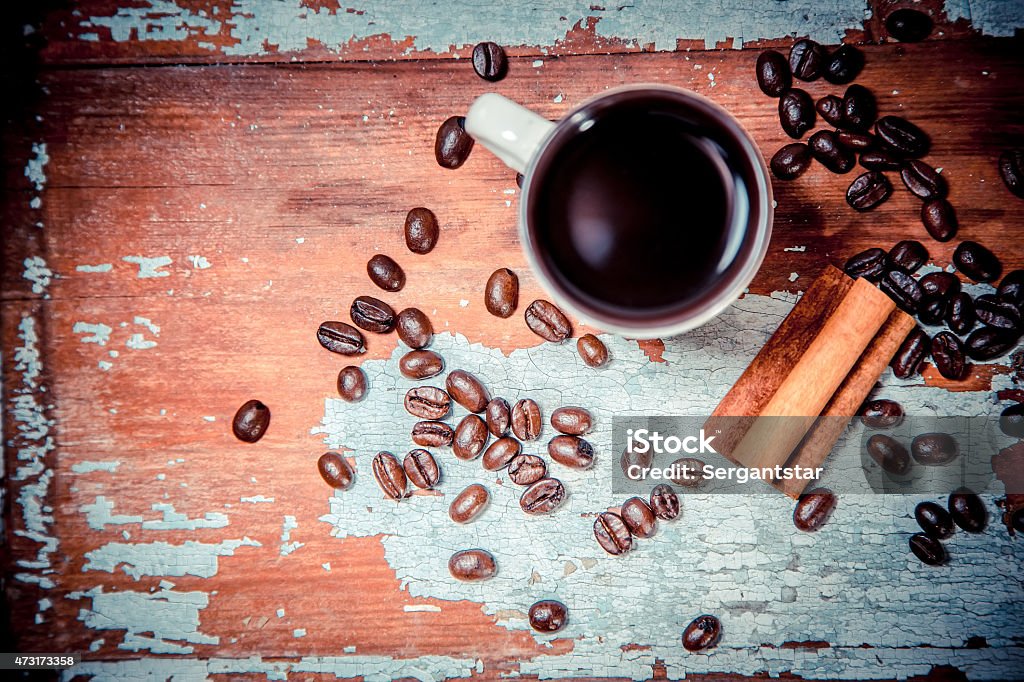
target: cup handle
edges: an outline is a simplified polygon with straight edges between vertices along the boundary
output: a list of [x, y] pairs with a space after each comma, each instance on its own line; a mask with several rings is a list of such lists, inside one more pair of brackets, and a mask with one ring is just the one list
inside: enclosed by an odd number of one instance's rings
[[477, 98], [471, 106], [466, 117], [465, 128], [471, 135], [510, 167], [520, 173], [524, 173], [541, 143], [555, 124], [543, 118], [532, 111], [498, 94], [488, 93]]

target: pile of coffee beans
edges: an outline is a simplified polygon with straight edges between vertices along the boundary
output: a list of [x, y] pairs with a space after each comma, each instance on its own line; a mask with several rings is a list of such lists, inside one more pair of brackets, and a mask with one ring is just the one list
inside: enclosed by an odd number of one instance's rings
[[969, 533], [982, 533], [987, 525], [988, 512], [981, 498], [968, 488], [960, 488], [949, 495], [947, 509], [934, 502], [927, 501], [918, 504], [914, 512], [915, 518], [923, 532], [913, 534], [909, 539], [909, 546], [913, 554], [923, 563], [930, 565], [945, 565], [949, 560], [948, 552], [942, 542], [953, 536], [956, 526]]

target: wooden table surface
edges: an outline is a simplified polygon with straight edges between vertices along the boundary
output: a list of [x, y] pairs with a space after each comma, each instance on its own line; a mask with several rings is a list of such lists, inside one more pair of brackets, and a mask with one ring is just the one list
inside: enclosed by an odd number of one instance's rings
[[[92, 1], [19, 20], [16, 39], [38, 63], [20, 62], [7, 81], [15, 96], [6, 130], [2, 295], [5, 586], [10, 650], [84, 653], [83, 678], [274, 679], [498, 677], [727, 679], [783, 675], [820, 679], [935, 677], [1020, 678], [1024, 669], [1024, 594], [1020, 580], [1021, 545], [995, 517], [984, 537], [955, 540], [954, 565], [925, 572], [905, 551], [916, 499], [842, 500], [833, 526], [810, 539], [792, 529], [789, 501], [771, 494], [687, 500], [687, 512], [627, 562], [604, 556], [585, 532], [591, 512], [615, 505], [604, 470], [569, 480], [580, 512], [524, 528], [500, 496], [467, 536], [444, 525], [445, 501], [474, 476], [509, 497], [511, 487], [440, 454], [447, 478], [438, 496], [384, 506], [367, 467], [378, 442], [399, 453], [410, 447], [392, 435], [407, 429], [397, 337], [371, 335], [361, 362], [371, 378], [371, 398], [352, 409], [336, 400], [335, 377], [347, 360], [320, 349], [313, 332], [325, 319], [345, 319], [354, 295], [380, 295], [395, 307], [418, 306], [431, 316], [447, 366], [473, 367], [499, 395], [538, 394], [545, 408], [589, 399], [604, 429], [622, 391], [631, 410], [710, 411], [816, 273], [865, 248], [909, 238], [925, 242], [935, 267], [946, 267], [960, 239], [978, 240], [998, 252], [1006, 270], [1024, 267], [1024, 204], [1001, 185], [995, 162], [1002, 148], [1024, 145], [1024, 45], [1011, 35], [1024, 24], [1022, 2], [920, 3], [937, 18], [933, 38], [917, 45], [887, 41], [881, 18], [900, 1], [765, 3], [637, 2], [619, 7], [543, 1], [499, 11], [464, 1], [442, 7], [423, 1], [350, 9], [335, 2]], [[768, 156], [788, 140], [778, 126], [776, 102], [761, 95], [752, 76], [758, 49], [804, 35], [826, 42], [863, 42], [868, 64], [858, 81], [876, 92], [882, 114], [903, 114], [932, 134], [930, 161], [948, 178], [962, 230], [945, 245], [929, 239], [917, 219], [919, 202], [902, 188], [872, 213], [856, 214], [842, 200], [850, 180], [815, 166], [796, 182], [775, 182], [775, 232], [765, 264], [736, 308], [708, 329], [674, 339], [631, 341], [607, 337], [615, 359], [604, 375], [579, 367], [573, 349], [540, 344], [517, 315], [502, 321], [484, 311], [481, 289], [490, 271], [507, 266], [520, 274], [522, 303], [545, 296], [518, 247], [515, 174], [479, 146], [459, 171], [443, 170], [432, 159], [436, 126], [486, 91], [500, 92], [554, 120], [604, 88], [655, 81], [693, 89], [730, 109]], [[915, 382], [883, 377], [879, 392], [925, 410], [997, 414], [1009, 399], [1023, 400], [1020, 356], [977, 366], [965, 382], [945, 382], [931, 367]], [[503, 578], [470, 589], [450, 583], [443, 562], [460, 541], [486, 543], [498, 555]], [[401, 238], [405, 212], [420, 204], [434, 209], [442, 225], [439, 246], [426, 257], [408, 253]], [[727, 636], [710, 655], [687, 655], [678, 642], [682, 627], [704, 610], [722, 616]], [[315, 459], [328, 447], [349, 449], [357, 468], [357, 488], [333, 497], [316, 472]], [[272, 406], [272, 427], [257, 445], [241, 445], [229, 432], [234, 409], [253, 396]], [[523, 615], [540, 594], [564, 599], [576, 620], [557, 637], [536, 636]], [[496, 85], [477, 78], [467, 58], [474, 43], [489, 38], [510, 46], [510, 74]], [[366, 278], [365, 261], [377, 251], [395, 257], [409, 276], [403, 292], [381, 295]], [[821, 81], [805, 85], [814, 98], [842, 89]]]

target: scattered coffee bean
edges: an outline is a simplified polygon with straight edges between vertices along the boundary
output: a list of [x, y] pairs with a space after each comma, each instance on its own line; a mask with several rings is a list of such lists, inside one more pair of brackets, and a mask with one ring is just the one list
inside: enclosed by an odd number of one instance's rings
[[910, 548], [914, 555], [922, 562], [929, 565], [945, 565], [948, 561], [948, 555], [944, 547], [938, 540], [923, 533], [918, 533], [911, 536], [909, 543]]
[[844, 272], [852, 278], [862, 277], [873, 282], [878, 282], [885, 273], [888, 266], [887, 252], [880, 248], [870, 248], [851, 257], [844, 265]]
[[919, 372], [920, 366], [930, 352], [930, 340], [927, 334], [916, 326], [904, 340], [890, 364], [893, 370], [893, 374], [898, 378], [905, 379], [915, 375]]
[[825, 79], [834, 84], [846, 84], [852, 82], [863, 69], [865, 61], [863, 53], [852, 45], [844, 44], [831, 54], [827, 61], [824, 73]]
[[375, 333], [389, 333], [394, 329], [396, 316], [394, 310], [385, 302], [370, 296], [359, 296], [353, 302], [350, 308], [350, 316], [354, 324], [363, 330]]
[[550, 513], [557, 509], [565, 500], [566, 494], [564, 486], [560, 480], [552, 478], [542, 478], [534, 483], [524, 491], [520, 499], [520, 507], [528, 514], [537, 515]]
[[797, 529], [806, 532], [813, 532], [819, 530], [829, 519], [837, 504], [837, 497], [832, 491], [826, 488], [816, 488], [801, 495], [794, 509], [793, 521]]
[[791, 71], [789, 63], [783, 55], [773, 50], [766, 50], [758, 56], [755, 67], [757, 82], [762, 92], [770, 97], [780, 97], [785, 91], [789, 89], [792, 83]]
[[942, 323], [947, 313], [949, 303], [944, 299], [925, 295], [918, 309], [918, 317], [921, 322], [930, 325], [938, 325]]
[[344, 490], [351, 486], [353, 479], [353, 472], [351, 467], [347, 461], [340, 455], [334, 452], [325, 452], [318, 460], [317, 464], [319, 473], [324, 481], [332, 488]]
[[1010, 525], [1016, 532], [1024, 533], [1024, 506], [1014, 511], [1010, 519]]
[[476, 458], [483, 451], [488, 439], [488, 430], [483, 419], [474, 413], [463, 418], [455, 429], [452, 447], [453, 454], [461, 460], [470, 460]]
[[890, 36], [902, 42], [918, 42], [924, 40], [932, 32], [933, 22], [927, 14], [914, 9], [902, 8], [892, 12], [885, 18], [885, 27]]
[[559, 435], [550, 440], [548, 446], [548, 454], [556, 462], [573, 469], [585, 469], [593, 465], [594, 453], [592, 445], [587, 441], [577, 436], [567, 435]]
[[953, 273], [941, 271], [930, 273], [924, 276], [919, 280], [919, 284], [925, 296], [938, 298], [949, 301], [953, 296], [961, 291], [961, 283], [958, 277]]
[[953, 261], [955, 266], [974, 281], [981, 282], [990, 282], [1000, 277], [1002, 266], [998, 259], [989, 249], [974, 241], [964, 241], [959, 244], [953, 255]]
[[565, 605], [555, 600], [542, 600], [531, 605], [528, 613], [529, 623], [536, 632], [549, 633], [557, 632], [564, 628], [567, 621], [567, 609]]
[[577, 341], [577, 350], [581, 358], [586, 365], [590, 367], [596, 368], [604, 366], [609, 361], [609, 354], [606, 346], [597, 336], [588, 333], [580, 337]]
[[526, 323], [530, 330], [547, 341], [557, 343], [563, 341], [571, 335], [572, 329], [570, 322], [561, 310], [546, 300], [535, 300], [527, 308], [524, 315]]
[[1004, 409], [1000, 415], [999, 424], [1000, 430], [1006, 435], [1015, 438], [1024, 438], [1024, 403], [1017, 403]]
[[242, 404], [235, 413], [232, 423], [232, 431], [236, 438], [246, 443], [255, 443], [261, 439], [269, 426], [271, 415], [269, 408], [258, 400], [252, 399]]
[[416, 308], [407, 308], [398, 313], [396, 320], [396, 328], [399, 338], [409, 347], [415, 349], [421, 349], [430, 344], [433, 336], [432, 324], [426, 314]]
[[519, 281], [517, 275], [506, 267], [493, 271], [488, 280], [485, 289], [485, 306], [489, 313], [500, 318], [508, 318], [513, 314], [518, 304]]
[[354, 366], [347, 366], [339, 372], [337, 380], [337, 390], [341, 398], [347, 402], [357, 402], [363, 399], [367, 390], [367, 377], [361, 368]]
[[474, 145], [474, 140], [465, 129], [465, 118], [460, 116], [452, 116], [445, 120], [438, 129], [435, 141], [435, 158], [440, 166], [450, 169], [456, 169], [463, 165], [468, 158]]
[[442, 357], [433, 351], [425, 350], [414, 350], [405, 354], [399, 361], [399, 369], [403, 376], [415, 380], [420, 380], [432, 377], [441, 373], [445, 367]]
[[847, 203], [857, 211], [868, 211], [888, 199], [892, 192], [892, 185], [884, 175], [875, 171], [870, 171], [859, 176], [852, 182], [847, 191], [846, 196]]
[[877, 429], [884, 429], [893, 428], [901, 424], [904, 418], [904, 411], [901, 405], [896, 401], [884, 399], [877, 399], [865, 403], [860, 412], [861, 420], [866, 427]]
[[[620, 456], [620, 466], [623, 473], [629, 478], [635, 480], [640, 480], [640, 475], [639, 470], [646, 468], [650, 468], [653, 462], [654, 454], [650, 449], [644, 452], [635, 451], [629, 447], [625, 448]], [[639, 467], [635, 470], [633, 467]]]
[[501, 80], [507, 74], [508, 66], [508, 61], [504, 51], [500, 46], [493, 42], [483, 42], [476, 45], [472, 52], [472, 61], [475, 72], [483, 79], [493, 82]]
[[1014, 270], [1005, 276], [998, 286], [996, 294], [1000, 300], [1008, 302], [1014, 305], [1024, 312], [1024, 270]]
[[819, 99], [815, 105], [816, 110], [821, 117], [830, 125], [837, 128], [841, 125], [843, 118], [843, 99], [835, 95], [828, 95]]
[[547, 472], [546, 465], [543, 459], [535, 455], [531, 455], [519, 454], [510, 461], [507, 468], [507, 472], [510, 480], [517, 485], [528, 486], [545, 477]]
[[957, 526], [970, 533], [981, 533], [987, 525], [988, 515], [984, 503], [978, 495], [969, 489], [960, 487], [949, 496], [948, 509], [953, 520]]
[[927, 433], [916, 436], [913, 440], [911, 446], [911, 451], [914, 461], [924, 466], [943, 466], [955, 460], [959, 455], [959, 446], [955, 438], [948, 434], [942, 433]]
[[451, 401], [449, 395], [442, 389], [432, 386], [420, 386], [409, 389], [404, 398], [404, 405], [409, 414], [424, 420], [440, 420], [448, 414]]
[[889, 435], [877, 434], [868, 438], [867, 447], [868, 454], [884, 471], [897, 476], [903, 476], [910, 472], [912, 462], [909, 454], [905, 447]]
[[473, 375], [463, 370], [452, 370], [446, 380], [446, 389], [451, 398], [469, 411], [475, 413], [480, 413], [485, 410], [490, 399], [489, 393], [482, 383]]
[[538, 438], [542, 429], [542, 415], [538, 405], [533, 399], [521, 399], [513, 406], [512, 415], [512, 430], [515, 436], [521, 441], [531, 441]]
[[321, 346], [330, 351], [344, 355], [355, 355], [364, 353], [366, 349], [364, 339], [360, 331], [346, 323], [338, 321], [325, 321], [319, 327], [317, 333], [317, 339]]
[[911, 159], [901, 171], [900, 175], [905, 185], [910, 192], [923, 200], [927, 200], [946, 197], [948, 188], [945, 178], [931, 166], [924, 162], [917, 159]]
[[1013, 149], [1004, 151], [999, 158], [998, 166], [1001, 177], [1005, 185], [1012, 194], [1024, 199], [1024, 149]]
[[614, 556], [623, 554], [632, 548], [632, 535], [620, 516], [611, 512], [604, 512], [599, 514], [594, 523], [594, 533], [598, 543], [605, 551]]
[[923, 293], [917, 281], [903, 268], [896, 266], [886, 271], [879, 284], [879, 288], [885, 293], [903, 310], [911, 314], [915, 314], [923, 297]]
[[379, 486], [386, 496], [392, 499], [399, 500], [406, 496], [407, 480], [405, 471], [394, 455], [388, 452], [379, 452], [372, 461], [372, 468], [374, 476]]
[[453, 443], [454, 435], [454, 431], [448, 424], [438, 421], [420, 421], [415, 424], [411, 431], [411, 439], [418, 445], [425, 447], [445, 447], [449, 446]]
[[791, 138], [800, 139], [807, 131], [814, 127], [815, 119], [815, 111], [814, 104], [809, 94], [800, 89], [794, 88], [785, 92], [779, 100], [779, 110], [780, 122], [783, 129]]
[[929, 149], [930, 141], [928, 137], [919, 127], [903, 118], [895, 116], [887, 116], [878, 120], [875, 125], [875, 132], [881, 143], [897, 153], [909, 158], [915, 158], [925, 155]]
[[867, 132], [875, 122], [877, 115], [877, 102], [872, 92], [861, 85], [855, 84], [849, 86], [844, 94], [842, 104], [842, 118], [843, 128], [860, 132]]
[[655, 535], [657, 526], [655, 514], [645, 500], [638, 497], [633, 497], [625, 501], [621, 507], [620, 516], [627, 528], [634, 537], [649, 538]]
[[425, 449], [414, 449], [407, 454], [403, 461], [403, 468], [408, 479], [415, 486], [422, 489], [431, 489], [440, 481], [440, 469], [433, 455]]
[[650, 497], [650, 506], [655, 515], [662, 520], [674, 520], [680, 515], [680, 504], [678, 496], [675, 492], [672, 487], [666, 484], [659, 484], [653, 488]]
[[1022, 327], [1021, 313], [1017, 306], [1009, 302], [1001, 300], [995, 295], [988, 294], [977, 297], [974, 301], [977, 319], [988, 326], [1016, 332], [1020, 332]]
[[459, 493], [454, 499], [449, 508], [449, 515], [452, 521], [461, 524], [467, 523], [473, 520], [483, 512], [487, 505], [490, 497], [487, 488], [480, 484], [471, 484]]
[[462, 581], [480, 581], [489, 579], [497, 573], [497, 566], [493, 555], [483, 549], [471, 549], [459, 551], [453, 554], [448, 563], [449, 572], [455, 578]]
[[508, 434], [511, 423], [511, 409], [508, 402], [503, 398], [497, 397], [490, 400], [485, 409], [486, 422], [489, 432], [496, 437], [500, 438]]
[[374, 284], [385, 291], [393, 292], [400, 291], [405, 285], [406, 277], [402, 268], [391, 258], [383, 254], [376, 254], [367, 262], [367, 272], [369, 277]]
[[953, 295], [950, 301], [945, 318], [950, 330], [959, 335], [967, 334], [974, 326], [976, 321], [976, 315], [973, 300], [968, 294], [962, 292]]
[[772, 157], [769, 163], [771, 169], [775, 176], [783, 180], [792, 180], [803, 174], [810, 165], [812, 157], [809, 147], [802, 143], [791, 143], [780, 148]]
[[1016, 333], [1001, 329], [987, 326], [978, 329], [971, 333], [964, 344], [967, 355], [972, 359], [980, 361], [989, 360], [1002, 356], [1015, 346], [1019, 337]]
[[899, 170], [902, 166], [902, 160], [887, 150], [869, 150], [862, 153], [859, 160], [861, 166], [869, 170], [878, 171], [888, 171]]
[[685, 629], [682, 636], [682, 644], [687, 651], [696, 652], [712, 648], [717, 645], [721, 637], [721, 623], [717, 617], [710, 615], [701, 615], [692, 621]]
[[520, 454], [521, 450], [521, 443], [512, 437], [503, 437], [497, 439], [485, 450], [481, 461], [484, 468], [489, 471], [496, 471], [505, 468], [513, 458]]
[[520, 189], [523, 187], [524, 175], [521, 173], [517, 173], [516, 176], [515, 180], [517, 185]]
[[943, 377], [953, 380], [960, 380], [964, 378], [967, 367], [963, 345], [957, 336], [950, 332], [944, 331], [936, 335], [931, 342], [931, 354], [935, 366]]
[[439, 235], [439, 224], [436, 216], [431, 210], [424, 207], [417, 207], [410, 210], [405, 218], [404, 232], [407, 248], [412, 252], [418, 254], [426, 254], [433, 250], [437, 243]]
[[836, 134], [837, 141], [846, 148], [859, 152], [871, 149], [875, 144], [875, 137], [869, 133], [863, 133], [851, 131], [840, 130]]
[[820, 77], [827, 65], [828, 55], [826, 49], [816, 42], [809, 39], [802, 39], [793, 44], [789, 56], [789, 65], [793, 76], [804, 81], [814, 81]]
[[934, 502], [926, 501], [917, 505], [914, 512], [915, 519], [926, 535], [938, 540], [947, 539], [953, 535], [955, 530], [952, 518], [944, 508]]
[[815, 133], [809, 138], [808, 145], [813, 156], [817, 160], [829, 170], [838, 174], [844, 174], [850, 171], [856, 163], [856, 157], [854, 152], [839, 144], [834, 133], [826, 129]]
[[915, 272], [929, 259], [929, 254], [927, 250], [921, 242], [914, 240], [902, 240], [892, 247], [888, 254], [890, 262], [898, 266], [911, 273]]
[[558, 408], [551, 414], [550, 421], [551, 425], [560, 433], [579, 436], [588, 433], [591, 429], [593, 425], [593, 419], [591, 415], [588, 411], [581, 407], [566, 406]]

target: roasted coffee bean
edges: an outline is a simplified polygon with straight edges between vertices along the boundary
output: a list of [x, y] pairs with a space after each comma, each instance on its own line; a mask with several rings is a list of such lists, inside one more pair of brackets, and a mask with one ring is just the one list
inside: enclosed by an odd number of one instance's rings
[[888, 264], [886, 252], [880, 248], [870, 248], [851, 257], [844, 265], [844, 272], [851, 277], [856, 278], [863, 277], [873, 282], [879, 281], [886, 271]]
[[1002, 266], [998, 259], [989, 249], [974, 241], [964, 241], [959, 244], [953, 255], [953, 263], [959, 270], [976, 282], [990, 282], [1000, 277]]
[[410, 379], [417, 380], [429, 378], [440, 374], [444, 368], [444, 363], [442, 357], [433, 351], [425, 350], [414, 350], [405, 354], [399, 361], [399, 368], [402, 375]]
[[877, 104], [873, 93], [865, 87], [855, 84], [848, 87], [843, 96], [842, 109], [842, 128], [862, 132], [867, 132], [875, 122], [877, 115]]
[[892, 186], [889, 180], [881, 173], [874, 171], [870, 171], [859, 176], [852, 182], [847, 191], [846, 196], [847, 203], [857, 211], [868, 211], [888, 199], [892, 192]]
[[819, 115], [830, 125], [837, 128], [841, 125], [843, 113], [842, 98], [835, 95], [828, 95], [819, 99], [816, 103], [815, 108]]
[[571, 335], [572, 328], [568, 319], [559, 308], [545, 300], [535, 300], [527, 308], [524, 315], [528, 328], [546, 341], [558, 343], [563, 341]]
[[270, 424], [271, 413], [268, 407], [258, 400], [252, 399], [242, 404], [235, 413], [232, 423], [232, 430], [235, 437], [243, 442], [254, 443], [262, 438]]
[[948, 434], [942, 433], [927, 433], [916, 436], [913, 440], [911, 446], [911, 451], [914, 461], [924, 466], [942, 466], [951, 462], [959, 456], [959, 446], [955, 438]]
[[1000, 300], [1013, 304], [1024, 312], [1024, 270], [1014, 270], [1005, 276], [998, 286], [996, 294]]
[[1022, 533], [1024, 533], [1024, 507], [1022, 507], [1013, 512], [1010, 520], [1010, 524], [1015, 531]]
[[720, 642], [722, 626], [718, 618], [711, 615], [701, 615], [692, 621], [685, 629], [682, 636], [682, 644], [687, 651], [695, 652], [712, 648]]
[[497, 573], [497, 566], [493, 555], [482, 549], [471, 549], [459, 551], [453, 554], [448, 563], [449, 572], [455, 578], [462, 581], [480, 581], [489, 579]]
[[496, 471], [506, 467], [513, 458], [520, 454], [521, 450], [521, 443], [512, 437], [503, 437], [496, 440], [485, 450], [481, 461], [484, 468], [489, 471]]
[[924, 202], [921, 209], [921, 220], [929, 235], [937, 241], [946, 242], [954, 237], [958, 229], [958, 220], [953, 206], [945, 199], [938, 198]]
[[555, 461], [565, 466], [575, 469], [585, 469], [593, 465], [594, 453], [592, 445], [584, 439], [574, 435], [559, 435], [549, 440], [548, 449], [549, 456]]
[[540, 409], [537, 403], [531, 399], [521, 399], [513, 406], [512, 415], [512, 430], [515, 436], [521, 441], [532, 441], [539, 437], [542, 427], [542, 417]]
[[[973, 300], [968, 294], [960, 292], [954, 295], [951, 299], [947, 310], [945, 319], [951, 331], [959, 335], [963, 335], [970, 331], [974, 326], [976, 321], [976, 315]], [[970, 353], [969, 346], [968, 353]]]
[[648, 538], [655, 536], [657, 525], [657, 518], [647, 502], [638, 497], [632, 497], [624, 502], [621, 507], [620, 516], [633, 537]]
[[903, 8], [894, 11], [887, 15], [884, 23], [889, 36], [903, 42], [918, 42], [928, 37], [932, 30], [933, 22], [928, 15], [918, 10]]
[[594, 523], [594, 533], [598, 543], [605, 551], [612, 555], [620, 555], [632, 549], [632, 535], [620, 516], [611, 512], [604, 512], [599, 514]]
[[317, 333], [317, 339], [321, 346], [330, 351], [344, 355], [355, 355], [364, 353], [366, 349], [364, 339], [360, 331], [346, 323], [338, 321], [325, 321], [319, 327]]
[[675, 492], [672, 487], [666, 484], [659, 484], [653, 488], [650, 497], [650, 506], [655, 515], [662, 520], [674, 520], [680, 515], [680, 504], [678, 496]]
[[396, 317], [394, 310], [385, 302], [370, 296], [359, 296], [353, 302], [350, 309], [350, 317], [356, 326], [366, 331], [377, 333], [389, 333], [394, 329]]
[[519, 454], [510, 461], [507, 468], [507, 472], [510, 480], [517, 485], [528, 486], [545, 477], [547, 472], [546, 465], [543, 459], [535, 455], [531, 455]]
[[967, 355], [972, 359], [980, 361], [993, 359], [1003, 355], [1016, 346], [1019, 335], [1011, 331], [986, 326], [978, 329], [971, 333], [964, 344]]
[[453, 454], [461, 460], [470, 460], [476, 458], [483, 451], [488, 439], [488, 430], [483, 419], [474, 413], [463, 418], [455, 429], [452, 447]]
[[511, 409], [508, 402], [503, 398], [497, 397], [490, 400], [485, 409], [486, 422], [489, 432], [496, 437], [502, 437], [508, 434], [511, 423]]
[[519, 283], [517, 275], [506, 267], [493, 271], [488, 280], [485, 289], [485, 306], [489, 313], [500, 318], [508, 318], [514, 313], [518, 303]]
[[607, 348], [603, 342], [594, 335], [589, 333], [580, 337], [577, 341], [577, 350], [581, 358], [586, 365], [590, 367], [596, 368], [604, 366], [609, 361], [609, 354]]
[[813, 156], [829, 170], [838, 174], [844, 174], [850, 171], [856, 163], [856, 156], [852, 151], [838, 144], [835, 135], [832, 131], [824, 130], [815, 133], [809, 138], [808, 145]]
[[814, 127], [816, 115], [813, 102], [809, 94], [800, 89], [794, 88], [785, 92], [779, 100], [779, 115], [782, 128], [792, 138], [799, 139], [809, 130]]
[[448, 424], [438, 421], [420, 421], [415, 424], [411, 431], [411, 439], [418, 445], [425, 447], [444, 447], [449, 446], [453, 443], [454, 435], [454, 431]]
[[554, 511], [562, 504], [566, 497], [566, 492], [564, 486], [560, 480], [552, 478], [542, 478], [531, 485], [525, 490], [520, 499], [520, 507], [526, 513], [535, 515], [546, 514]]
[[927, 296], [923, 297], [918, 309], [918, 319], [922, 322], [929, 325], [940, 325], [946, 316], [949, 305], [948, 300]]
[[947, 195], [948, 187], [945, 178], [931, 166], [917, 159], [911, 159], [901, 171], [900, 175], [907, 189], [916, 196], [924, 200], [943, 198]]
[[904, 418], [904, 411], [901, 405], [896, 401], [884, 399], [878, 399], [867, 402], [863, 405], [860, 412], [861, 420], [866, 427], [880, 429], [893, 428], [901, 424]]
[[1017, 403], [1004, 409], [1000, 415], [999, 424], [1000, 430], [1008, 436], [1015, 438], [1024, 438], [1024, 403]]
[[948, 561], [948, 555], [945, 548], [938, 540], [923, 533], [918, 533], [911, 536], [909, 543], [910, 548], [914, 555], [922, 562], [929, 565], [945, 565]]
[[500, 46], [492, 42], [482, 42], [475, 46], [472, 53], [472, 61], [474, 70], [481, 78], [493, 82], [501, 80], [507, 74], [508, 66], [508, 61], [504, 51]]
[[912, 462], [909, 454], [905, 447], [892, 437], [880, 434], [869, 437], [867, 444], [867, 450], [872, 459], [886, 472], [899, 476], [907, 475], [912, 466]]
[[964, 378], [967, 367], [963, 345], [957, 336], [950, 332], [940, 332], [931, 340], [931, 354], [935, 367], [943, 377], [953, 380], [959, 380]]
[[825, 79], [834, 84], [846, 84], [852, 82], [863, 69], [865, 61], [863, 53], [855, 47], [847, 44], [840, 47], [830, 55], [827, 61], [824, 73]]
[[914, 240], [902, 240], [893, 246], [888, 255], [890, 262], [898, 266], [911, 273], [915, 272], [929, 259], [929, 254], [927, 250], [921, 242]]
[[755, 67], [757, 82], [762, 92], [771, 97], [780, 97], [792, 84], [791, 70], [788, 62], [784, 56], [775, 50], [766, 50], [758, 56]]
[[919, 280], [919, 284], [925, 296], [935, 297], [946, 300], [950, 300], [954, 295], [961, 292], [961, 283], [958, 277], [953, 273], [942, 271], [930, 273], [924, 276]]
[[446, 382], [446, 389], [451, 398], [469, 411], [475, 413], [480, 413], [485, 410], [490, 399], [489, 393], [482, 383], [473, 375], [463, 370], [453, 370], [448, 375]]
[[1024, 149], [1013, 149], [1005, 151], [1000, 155], [998, 165], [1000, 174], [1004, 183], [1011, 193], [1021, 198], [1024, 198]]
[[391, 258], [383, 254], [376, 254], [367, 262], [367, 272], [369, 277], [374, 284], [385, 291], [394, 292], [399, 291], [405, 286], [406, 276], [402, 268]]
[[418, 488], [425, 489], [433, 488], [440, 481], [440, 469], [432, 454], [426, 450], [420, 449], [414, 449], [407, 454], [403, 461], [403, 468], [409, 481]]
[[583, 435], [589, 432], [593, 425], [593, 419], [591, 414], [585, 409], [581, 407], [566, 406], [558, 408], [551, 414], [550, 420], [551, 426], [561, 433], [572, 435]]
[[794, 510], [793, 521], [797, 529], [806, 532], [813, 532], [819, 530], [829, 519], [837, 504], [837, 497], [832, 491], [826, 488], [816, 488], [800, 495]]
[[890, 364], [893, 370], [893, 374], [898, 378], [905, 379], [918, 374], [921, 364], [930, 352], [930, 340], [927, 334], [916, 326], [904, 340]]
[[654, 454], [649, 447], [645, 452], [634, 451], [631, 447], [625, 448], [620, 456], [620, 466], [626, 477], [632, 480], [642, 480], [641, 474], [643, 469], [650, 468], [653, 462]]
[[515, 179], [517, 186], [521, 189], [523, 185], [524, 177], [525, 176], [521, 173], [517, 173]]
[[439, 224], [436, 216], [431, 210], [424, 207], [417, 207], [410, 210], [405, 218], [404, 232], [407, 248], [415, 254], [426, 254], [433, 250], [437, 243], [439, 235]]
[[461, 524], [468, 523], [477, 517], [486, 507], [490, 498], [487, 488], [480, 484], [471, 484], [459, 493], [452, 502], [449, 508], [449, 515], [452, 521]]
[[465, 118], [460, 116], [452, 116], [445, 120], [438, 129], [435, 141], [435, 158], [440, 166], [450, 169], [456, 169], [463, 165], [468, 158], [474, 145], [474, 140], [465, 129]]
[[357, 402], [363, 399], [367, 390], [367, 377], [361, 368], [354, 366], [348, 366], [340, 370], [337, 380], [337, 390], [341, 398], [347, 402]]
[[859, 162], [864, 168], [875, 171], [886, 171], [899, 170], [902, 166], [902, 160], [887, 150], [882, 150], [874, 149], [863, 152], [860, 156]]
[[351, 486], [353, 479], [353, 472], [351, 467], [347, 461], [340, 455], [334, 452], [325, 452], [318, 460], [317, 464], [319, 473], [324, 481], [333, 488], [344, 490]]
[[920, 157], [926, 154], [930, 145], [930, 141], [927, 135], [917, 126], [901, 117], [893, 116], [887, 116], [878, 120], [875, 125], [875, 132], [881, 143], [897, 153], [910, 158]]
[[1022, 326], [1021, 313], [1018, 307], [1009, 302], [1001, 300], [995, 295], [988, 294], [977, 297], [974, 301], [977, 319], [987, 326], [1019, 332]]
[[450, 397], [444, 390], [431, 386], [422, 386], [409, 389], [404, 398], [405, 409], [412, 415], [421, 419], [430, 420], [439, 420], [445, 417], [450, 409]]
[[827, 50], [815, 41], [808, 39], [803, 39], [796, 42], [791, 48], [789, 56], [789, 65], [793, 76], [804, 81], [814, 81], [821, 76], [827, 65], [828, 55]]
[[803, 174], [810, 165], [812, 157], [809, 147], [802, 143], [791, 143], [780, 148], [771, 158], [769, 165], [776, 177], [783, 180], [791, 180]]
[[880, 289], [896, 302], [897, 306], [911, 314], [916, 313], [923, 297], [923, 293], [917, 281], [905, 270], [899, 267], [893, 267], [884, 274], [879, 284]]
[[977, 494], [967, 488], [960, 488], [949, 495], [948, 508], [953, 520], [957, 526], [970, 533], [981, 533], [987, 525], [988, 513], [982, 500]]
[[388, 452], [379, 452], [372, 461], [372, 468], [374, 476], [379, 486], [386, 496], [392, 499], [399, 500], [406, 496], [407, 478], [403, 468], [394, 455]]
[[536, 632], [549, 633], [557, 632], [564, 628], [567, 621], [567, 609], [565, 605], [555, 600], [543, 600], [535, 603], [529, 608], [528, 615], [530, 625]]
[[938, 540], [947, 539], [953, 535], [955, 530], [952, 518], [946, 510], [937, 503], [926, 501], [917, 505], [914, 512], [915, 519], [926, 535]]
[[421, 349], [429, 344], [433, 336], [432, 324], [426, 314], [416, 308], [407, 308], [398, 313], [396, 320], [396, 328], [399, 338], [409, 347], [415, 349]]
[[703, 475], [705, 464], [702, 460], [689, 457], [683, 457], [674, 461], [671, 466], [674, 473], [668, 478], [674, 483], [681, 486], [693, 489], [697, 488], [705, 482]]
[[875, 143], [875, 137], [869, 133], [863, 133], [841, 130], [836, 133], [836, 140], [846, 148], [859, 152], [871, 149]]

